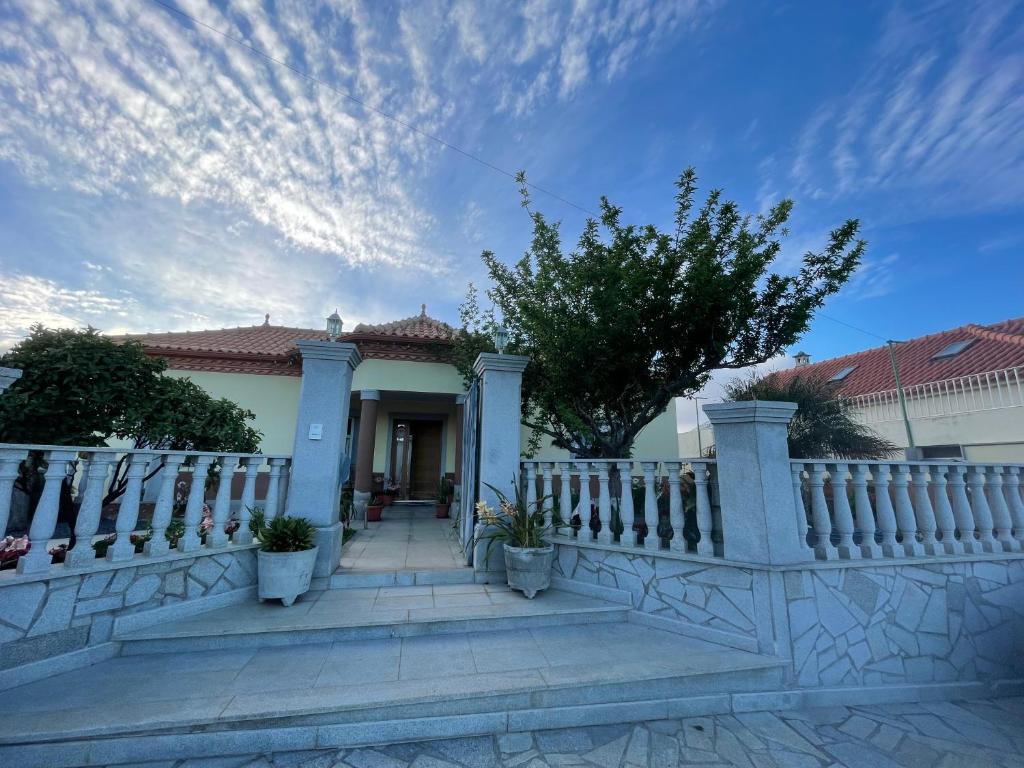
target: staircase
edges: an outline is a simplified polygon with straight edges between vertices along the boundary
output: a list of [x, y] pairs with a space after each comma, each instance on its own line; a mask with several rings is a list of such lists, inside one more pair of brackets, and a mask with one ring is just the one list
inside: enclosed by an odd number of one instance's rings
[[444, 584], [336, 589], [310, 593], [290, 608], [256, 603], [214, 610], [186, 620], [154, 625], [119, 637], [119, 656], [96, 665], [11, 690], [0, 704], [0, 765], [55, 768], [76, 765], [121, 765], [135, 762], [351, 746], [584, 725], [597, 725], [732, 711], [747, 693], [780, 690], [784, 664], [777, 659], [714, 645], [632, 622], [628, 607], [565, 592], [549, 591], [530, 601], [500, 585]]

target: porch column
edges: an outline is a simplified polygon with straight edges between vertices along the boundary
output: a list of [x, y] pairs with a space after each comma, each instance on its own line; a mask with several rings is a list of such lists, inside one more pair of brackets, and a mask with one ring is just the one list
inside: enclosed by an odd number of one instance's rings
[[372, 487], [375, 434], [380, 396], [379, 390], [362, 390], [360, 394], [361, 404], [357, 449], [353, 500], [355, 515], [365, 521], [367, 508], [372, 495]]
[[344, 450], [353, 372], [362, 360], [355, 344], [324, 341], [302, 340], [297, 342], [303, 361], [303, 373], [286, 508], [288, 515], [305, 517], [316, 526], [319, 550], [313, 577], [328, 577], [340, 563], [342, 536], [340, 517], [341, 468]]
[[455, 441], [455, 455], [453, 485], [454, 487], [454, 502], [459, 502], [461, 498], [462, 460], [464, 423], [465, 413], [465, 395], [456, 395]]
[[[498, 489], [510, 498], [514, 498], [519, 479], [521, 455], [521, 388], [523, 372], [529, 361], [529, 357], [482, 352], [475, 361], [474, 372], [481, 378], [480, 417], [480, 498], [493, 507], [497, 506], [497, 496], [488, 485]], [[474, 569], [485, 580], [504, 578], [504, 561], [499, 546], [491, 546], [491, 556], [487, 559], [487, 542], [479, 539], [483, 526], [478, 526], [474, 555]]]

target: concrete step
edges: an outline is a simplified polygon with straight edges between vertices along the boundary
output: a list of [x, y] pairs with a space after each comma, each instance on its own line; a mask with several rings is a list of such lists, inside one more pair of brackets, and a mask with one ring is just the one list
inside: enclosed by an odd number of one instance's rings
[[327, 587], [331, 589], [342, 589], [376, 587], [473, 584], [474, 582], [474, 570], [468, 567], [445, 569], [393, 570], [339, 570], [329, 577]]
[[121, 655], [132, 655], [289, 646], [307, 643], [320, 643], [476, 632], [499, 632], [544, 627], [626, 622], [628, 607], [580, 595], [550, 590], [530, 600], [504, 586], [470, 584], [404, 587], [354, 588], [308, 593], [287, 609], [275, 601], [220, 608], [188, 618], [159, 623], [114, 637], [121, 642]]
[[0, 765], [37, 766], [108, 765], [329, 747], [345, 747], [580, 725], [596, 725], [779, 706], [778, 692], [783, 683], [783, 661], [730, 649], [639, 625], [615, 623], [301, 645], [283, 648], [122, 657], [16, 689], [0, 702]]

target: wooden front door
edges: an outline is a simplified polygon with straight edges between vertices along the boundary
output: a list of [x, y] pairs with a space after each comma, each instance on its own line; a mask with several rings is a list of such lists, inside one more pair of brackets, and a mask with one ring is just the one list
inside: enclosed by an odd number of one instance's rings
[[401, 419], [394, 421], [391, 462], [393, 477], [400, 487], [399, 499], [426, 500], [435, 498], [441, 474], [441, 458], [442, 422], [438, 420], [418, 419]]

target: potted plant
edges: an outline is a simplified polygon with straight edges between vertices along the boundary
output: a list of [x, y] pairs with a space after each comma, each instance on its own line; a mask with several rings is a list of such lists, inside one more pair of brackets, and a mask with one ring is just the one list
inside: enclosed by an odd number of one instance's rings
[[367, 507], [366, 514], [366, 522], [380, 522], [382, 518], [382, 511], [384, 505], [380, 496], [376, 496], [372, 498]]
[[499, 510], [495, 510], [482, 500], [475, 505], [480, 522], [490, 528], [480, 537], [488, 539], [487, 558], [494, 542], [502, 542], [508, 583], [511, 589], [520, 590], [528, 599], [532, 599], [537, 593], [549, 587], [554, 553], [554, 546], [545, 540], [550, 531], [550, 526], [546, 526], [541, 508], [543, 499], [539, 500], [533, 510], [529, 510], [517, 484], [514, 502], [493, 486], [487, 485], [498, 496]]
[[399, 486], [389, 477], [385, 477], [382, 486], [382, 492], [378, 498], [379, 498], [381, 506], [388, 506], [393, 503], [395, 494], [399, 491]]
[[453, 490], [452, 484], [447, 478], [443, 477], [439, 483], [435, 511], [437, 519], [444, 519], [449, 517], [451, 501], [451, 494]]
[[291, 606], [297, 597], [309, 590], [312, 575], [317, 555], [314, 526], [304, 517], [275, 517], [270, 522], [259, 528], [258, 537], [262, 545], [258, 553], [258, 597], [261, 602], [267, 599], [280, 598], [284, 606]]

